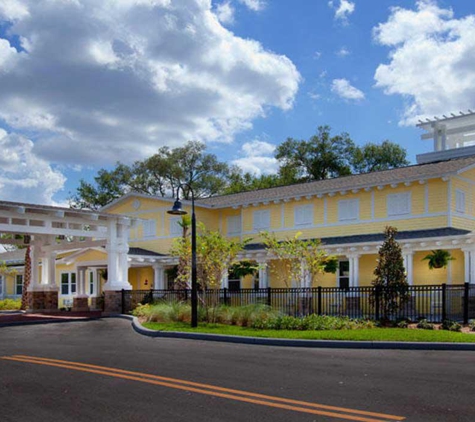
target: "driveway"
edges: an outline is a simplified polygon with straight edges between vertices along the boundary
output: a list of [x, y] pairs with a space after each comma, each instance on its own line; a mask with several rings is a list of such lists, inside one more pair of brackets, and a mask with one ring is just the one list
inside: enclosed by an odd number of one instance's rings
[[132, 331], [129, 321], [118, 319], [102, 319], [94, 321], [9, 327], [0, 328], [0, 421], [17, 421], [65, 420], [70, 421], [243, 421], [396, 421], [475, 421], [474, 401], [475, 357], [474, 352], [445, 352], [285, 348], [144, 337]]

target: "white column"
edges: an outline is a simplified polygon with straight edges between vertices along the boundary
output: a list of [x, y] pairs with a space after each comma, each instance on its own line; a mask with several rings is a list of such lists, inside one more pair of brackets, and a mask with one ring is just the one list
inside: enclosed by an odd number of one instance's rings
[[221, 288], [229, 288], [229, 273], [228, 269], [226, 269], [222, 278], [221, 283]]
[[469, 258], [470, 266], [470, 270], [469, 272], [470, 276], [469, 281], [472, 285], [473, 284], [475, 283], [475, 251], [471, 250], [470, 253], [470, 260]]
[[349, 273], [350, 271], [349, 283], [350, 287], [358, 287], [359, 285], [359, 259], [360, 255], [350, 255], [348, 256], [349, 262]]
[[162, 290], [165, 289], [165, 268], [161, 265], [155, 265], [153, 266], [154, 272], [154, 289], [158, 290]]
[[108, 254], [108, 282], [103, 286], [103, 290], [111, 291], [124, 289], [131, 290], [132, 288], [128, 280], [128, 251], [129, 247], [127, 241], [127, 229], [126, 225], [111, 221], [109, 224], [108, 240], [106, 249]]
[[86, 268], [84, 267], [78, 267], [77, 272], [77, 297], [80, 298], [87, 298], [90, 296], [87, 294], [86, 283]]
[[36, 246], [31, 246], [30, 249], [31, 270], [31, 274], [30, 289], [33, 290], [40, 291], [43, 289], [42, 288], [39, 282], [39, 276], [38, 253], [40, 246], [40, 245]]
[[412, 251], [408, 251], [410, 252], [404, 252], [403, 259], [404, 257], [404, 265], [406, 272], [407, 277], [407, 281], [409, 285], [413, 285], [414, 284], [413, 275], [413, 258], [414, 252]]
[[470, 251], [466, 250], [464, 250], [464, 282], [472, 283], [470, 276]]
[[259, 269], [258, 268], [259, 280], [259, 287], [260, 289], [269, 287], [268, 270], [268, 266], [266, 261], [258, 261]]

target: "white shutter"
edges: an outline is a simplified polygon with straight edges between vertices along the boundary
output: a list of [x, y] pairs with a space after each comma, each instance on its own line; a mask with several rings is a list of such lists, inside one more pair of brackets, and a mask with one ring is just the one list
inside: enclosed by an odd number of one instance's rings
[[456, 211], [460, 213], [465, 213], [465, 206], [466, 208], [465, 201], [465, 192], [460, 190], [456, 190]]
[[262, 230], [266, 230], [270, 228], [270, 211], [268, 210], [262, 210], [258, 211], [254, 211], [253, 216], [253, 228], [255, 231]]
[[407, 215], [411, 213], [411, 200], [410, 193], [391, 194], [387, 195], [387, 212], [388, 216]]
[[233, 217], [228, 217], [227, 222], [227, 235], [229, 236], [233, 236], [240, 235], [241, 233], [241, 217], [239, 216], [231, 216]]
[[142, 222], [143, 230], [143, 237], [154, 237], [156, 234], [156, 221], [154, 220], [147, 220]]
[[183, 228], [181, 227], [179, 223], [180, 223], [182, 218], [180, 217], [172, 217], [174, 218], [170, 218], [170, 236], [181, 236], [183, 232]]
[[295, 207], [294, 212], [294, 216], [295, 226], [304, 226], [311, 225], [313, 221], [313, 205], [302, 205], [304, 206], [299, 206]]
[[339, 221], [350, 221], [359, 219], [359, 199], [354, 199], [350, 200], [342, 200], [338, 202], [338, 215]]

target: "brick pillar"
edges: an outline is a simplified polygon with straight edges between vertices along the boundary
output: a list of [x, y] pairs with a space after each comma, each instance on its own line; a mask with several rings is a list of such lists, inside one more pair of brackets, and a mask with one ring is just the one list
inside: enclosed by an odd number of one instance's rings
[[122, 291], [105, 291], [104, 304], [104, 312], [112, 314], [118, 314], [122, 313]]

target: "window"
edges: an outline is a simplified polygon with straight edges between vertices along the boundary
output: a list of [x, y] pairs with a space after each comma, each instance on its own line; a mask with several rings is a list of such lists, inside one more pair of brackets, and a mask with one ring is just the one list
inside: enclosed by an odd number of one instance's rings
[[338, 202], [338, 215], [339, 221], [354, 221], [359, 219], [359, 199], [353, 199], [349, 200], [342, 200]]
[[76, 273], [74, 272], [69, 272], [65, 273], [61, 273], [61, 295], [71, 295], [76, 293]]
[[170, 236], [181, 236], [183, 232], [183, 229], [180, 224], [183, 218], [179, 217], [172, 217], [174, 218], [170, 218]]
[[270, 211], [268, 210], [261, 210], [259, 211], [254, 211], [253, 216], [253, 229], [254, 231], [265, 230], [270, 229]]
[[21, 274], [17, 274], [15, 277], [15, 295], [22, 295], [23, 289], [23, 275]]
[[294, 218], [295, 226], [307, 226], [312, 225], [313, 221], [313, 205], [304, 205], [302, 206], [296, 206], [294, 209]]
[[349, 288], [349, 284], [350, 270], [349, 261], [339, 261], [338, 278], [339, 284], [339, 288], [348, 290]]
[[154, 237], [156, 234], [156, 221], [154, 220], [146, 220], [142, 222], [143, 230], [143, 237]]
[[391, 194], [387, 195], [387, 216], [396, 216], [407, 215], [411, 213], [411, 197], [409, 192], [404, 193], [396, 194]]
[[227, 217], [227, 235], [230, 236], [237, 236], [241, 234], [241, 218], [242, 217], [238, 216]]
[[465, 210], [466, 207], [465, 202], [465, 192], [460, 190], [456, 190], [456, 212], [463, 213], [467, 212]]
[[236, 291], [241, 289], [241, 281], [240, 277], [231, 270], [228, 273], [228, 290], [232, 291]]

